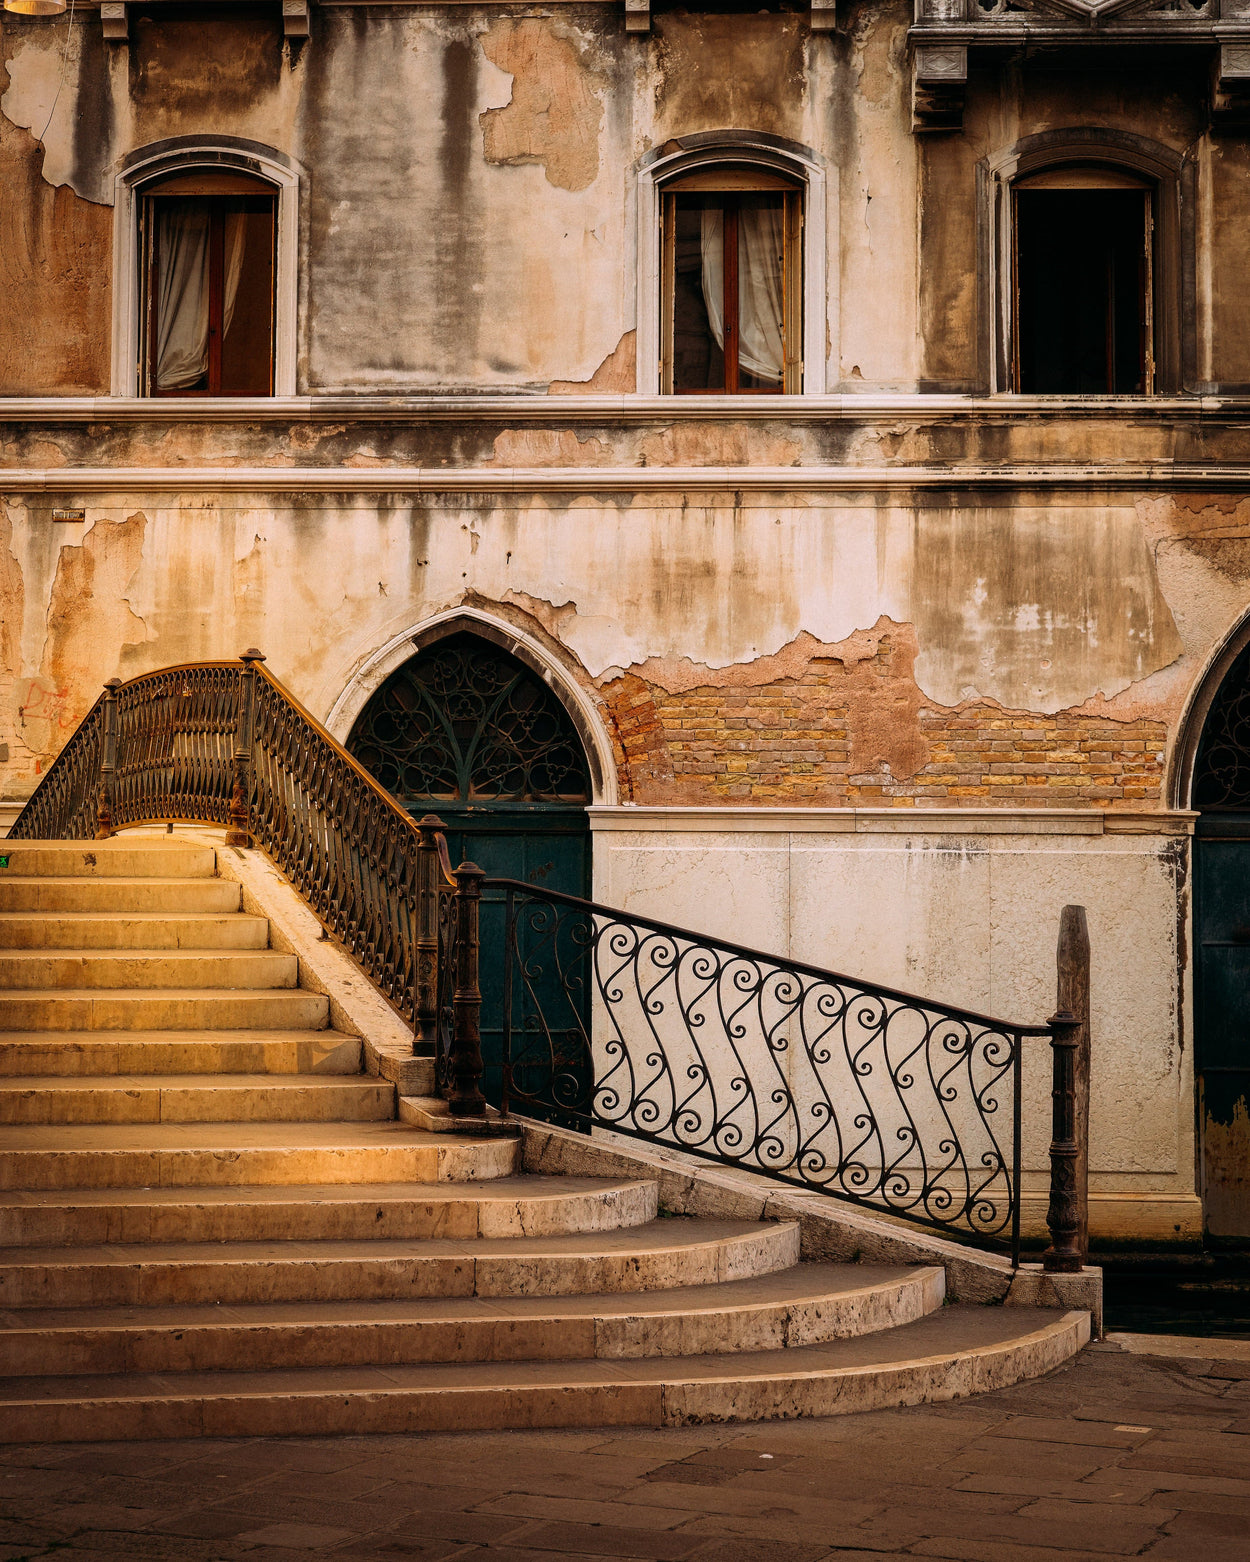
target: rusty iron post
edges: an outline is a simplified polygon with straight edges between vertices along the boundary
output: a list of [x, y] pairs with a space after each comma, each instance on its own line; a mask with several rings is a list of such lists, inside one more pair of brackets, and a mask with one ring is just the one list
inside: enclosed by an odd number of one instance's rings
[[122, 685], [122, 679], [115, 677], [106, 681], [104, 687], [103, 728], [98, 801], [96, 838], [101, 840], [111, 838], [114, 833], [113, 782], [117, 759], [117, 703], [116, 692]]
[[454, 1028], [450, 1066], [451, 1084], [448, 1098], [449, 1114], [458, 1117], [485, 1117], [486, 1104], [480, 1085], [483, 1068], [480, 1034], [481, 995], [479, 981], [480, 935], [480, 898], [484, 869], [466, 860], [455, 870], [456, 890], [455, 914], [456, 918], [455, 990], [453, 1000]]
[[433, 1058], [437, 1052], [438, 992], [438, 899], [441, 868], [439, 857], [439, 836], [445, 829], [443, 821], [434, 814], [427, 814], [419, 820], [417, 907], [415, 950], [414, 1055]]
[[253, 839], [250, 829], [250, 810], [252, 735], [255, 699], [255, 668], [266, 659], [257, 648], [250, 648], [241, 654], [242, 671], [235, 723], [235, 740], [232, 758], [233, 781], [225, 845], [251, 848]]
[[1051, 1020], [1053, 1057], [1051, 1177], [1047, 1222], [1052, 1241], [1043, 1258], [1044, 1270], [1054, 1273], [1073, 1273], [1083, 1269], [1088, 1251], [1088, 1133], [1090, 1053], [1089, 1021], [1090, 979], [1090, 948], [1085, 907], [1068, 905], [1062, 911], [1057, 952], [1057, 1009]]

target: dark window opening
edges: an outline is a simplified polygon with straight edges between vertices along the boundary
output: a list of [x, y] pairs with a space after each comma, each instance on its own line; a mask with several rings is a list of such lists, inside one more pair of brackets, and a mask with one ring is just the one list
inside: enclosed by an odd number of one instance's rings
[[797, 393], [801, 388], [801, 202], [798, 190], [778, 187], [740, 190], [703, 189], [665, 193], [663, 213], [664, 289], [662, 389], [676, 393]]
[[273, 391], [276, 197], [257, 181], [218, 175], [199, 180], [193, 177], [172, 180], [145, 198], [143, 211], [145, 267], [145, 348], [143, 358], [145, 388], [150, 395], [270, 395]]
[[1153, 390], [1151, 282], [1151, 193], [1139, 188], [1023, 188], [1015, 191], [1015, 230], [1017, 390], [1036, 394], [1146, 394]]

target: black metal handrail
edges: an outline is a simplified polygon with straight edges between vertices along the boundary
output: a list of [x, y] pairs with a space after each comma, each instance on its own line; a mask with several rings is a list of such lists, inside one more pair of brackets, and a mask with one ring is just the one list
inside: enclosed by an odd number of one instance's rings
[[432, 814], [416, 822], [264, 667], [261, 652], [249, 650], [239, 661], [190, 664], [109, 683], [39, 784], [9, 833], [16, 839], [101, 839], [128, 825], [185, 822], [225, 825], [227, 845], [262, 847], [380, 990], [414, 1026], [414, 1051], [435, 1058], [438, 1084], [454, 1116], [483, 1120], [479, 905], [484, 882], [506, 891], [503, 947], [489, 951], [503, 976], [502, 1108], [587, 1130], [600, 1127], [778, 1179], [1020, 1254], [1021, 1050], [1027, 1037], [1050, 1035], [1054, 1062], [1048, 1269], [1080, 1269], [1086, 1249], [1089, 962], [1083, 910], [1066, 907], [1060, 934], [1058, 1011], [1046, 1025], [1006, 1022], [585, 900], [486, 875], [472, 862], [451, 869], [442, 822]]
[[1018, 1253], [1020, 1241], [1021, 1065], [1024, 1038], [1050, 1036], [1051, 1025], [1009, 1022], [707, 936], [644, 916], [511, 880], [488, 879], [506, 900], [503, 1020], [503, 1106], [582, 1130], [598, 1127], [747, 1170]]

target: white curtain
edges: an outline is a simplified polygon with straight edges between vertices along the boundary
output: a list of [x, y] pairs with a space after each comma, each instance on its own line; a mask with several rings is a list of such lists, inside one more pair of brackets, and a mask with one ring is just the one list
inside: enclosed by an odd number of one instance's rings
[[[203, 200], [158, 202], [157, 223], [158, 267], [156, 386], [158, 390], [182, 389], [197, 383], [207, 370], [209, 319], [209, 254], [210, 208]], [[229, 328], [237, 295], [246, 238], [246, 216], [242, 213], [227, 213], [224, 224], [223, 337]]]
[[[784, 210], [779, 202], [777, 206], [741, 207], [738, 214], [739, 248], [739, 367], [766, 381], [781, 383], [784, 371], [782, 263], [784, 244]], [[702, 210], [701, 242], [703, 295], [710, 325], [719, 348], [724, 349], [724, 283], [723, 212], [717, 209]]]

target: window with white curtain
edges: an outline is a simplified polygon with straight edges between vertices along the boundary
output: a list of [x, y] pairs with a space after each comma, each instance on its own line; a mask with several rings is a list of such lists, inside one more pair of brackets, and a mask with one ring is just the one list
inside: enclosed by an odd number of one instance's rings
[[240, 174], [210, 171], [171, 178], [144, 190], [140, 215], [143, 250], [142, 381], [145, 394], [157, 396], [272, 395], [274, 372], [276, 191], [264, 181]]
[[662, 189], [661, 328], [661, 388], [665, 393], [796, 394], [802, 390], [802, 193], [785, 179], [762, 170], [723, 168], [699, 171], [671, 181]]

